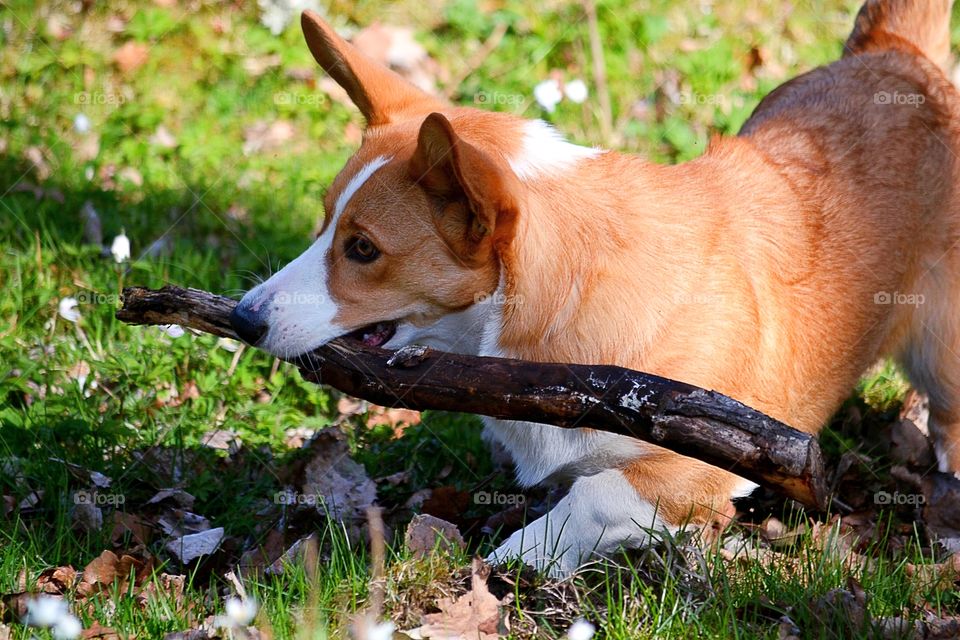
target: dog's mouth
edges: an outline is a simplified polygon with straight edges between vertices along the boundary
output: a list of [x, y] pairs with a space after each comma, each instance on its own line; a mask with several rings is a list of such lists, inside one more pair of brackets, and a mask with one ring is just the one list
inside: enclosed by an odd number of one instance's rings
[[371, 324], [346, 334], [346, 337], [357, 340], [367, 346], [376, 347], [380, 347], [387, 343], [394, 335], [397, 329], [397, 323], [394, 321], [383, 321], [377, 323]]

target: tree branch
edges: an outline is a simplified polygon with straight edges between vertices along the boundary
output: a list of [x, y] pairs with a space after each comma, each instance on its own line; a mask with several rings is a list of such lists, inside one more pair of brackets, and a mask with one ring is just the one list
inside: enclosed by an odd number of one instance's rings
[[[339, 338], [305, 355], [290, 359], [309, 379], [385, 406], [469, 412], [504, 419], [545, 423], [567, 428], [589, 428], [634, 437], [723, 468], [761, 484], [765, 484], [810, 507], [825, 508], [827, 496], [821, 452], [817, 440], [720, 393], [617, 366], [544, 363], [451, 354], [420, 347], [408, 347], [395, 352], [368, 347], [355, 340]], [[214, 335], [237, 338], [228, 320], [236, 301], [200, 290], [168, 286], [158, 290], [135, 287], [123, 289], [123, 307], [117, 311], [117, 318], [130, 324], [178, 324]]]

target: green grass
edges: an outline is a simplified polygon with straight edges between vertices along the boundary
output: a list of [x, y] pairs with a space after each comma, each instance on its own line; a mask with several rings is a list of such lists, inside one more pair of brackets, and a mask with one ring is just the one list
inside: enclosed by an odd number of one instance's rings
[[[132, 512], [161, 487], [181, 486], [198, 498], [193, 509], [237, 539], [256, 541], [276, 513], [255, 517], [282, 485], [280, 474], [298, 458], [283, 442], [288, 428], [324, 428], [338, 420], [335, 393], [302, 381], [294, 369], [252, 349], [234, 353], [207, 335], [172, 339], [158, 329], [128, 327], [113, 318], [121, 286], [177, 283], [235, 296], [302, 251], [319, 220], [324, 190], [354, 149], [344, 132], [359, 116], [288, 71], [315, 67], [295, 25], [276, 37], [259, 24], [256, 3], [178, 3], [170, 7], [144, 0], [94, 4], [79, 14], [75, 3], [14, 0], [0, 7], [0, 397], [0, 493], [17, 503], [38, 495], [31, 508], [15, 508], [0, 523], [0, 595], [15, 592], [50, 566], [83, 566], [111, 544], [109, 527], [97, 535], [71, 529], [72, 492], [85, 487], [60, 460], [109, 475]], [[665, 163], [698, 156], [713, 133], [735, 133], [762, 96], [786, 78], [836, 57], [857, 7], [847, 0], [810, 0], [784, 15], [782, 2], [602, 1], [599, 11], [615, 128], [613, 140], [600, 140], [585, 21], [579, 4], [505, 2], [387, 3], [329, 3], [327, 12], [339, 28], [382, 21], [413, 25], [418, 39], [460, 85], [441, 87], [462, 104], [478, 104], [480, 94], [505, 96], [488, 107], [549, 119], [578, 143], [609, 143]], [[632, 566], [607, 568], [565, 588], [519, 572], [511, 583], [495, 577], [497, 596], [512, 590], [515, 635], [561, 635], [576, 614], [598, 623], [603, 638], [777, 637], [778, 616], [787, 614], [811, 637], [850, 637], [859, 633], [815, 620], [813, 602], [829, 590], [844, 586], [851, 572], [804, 541], [788, 555], [800, 561], [800, 570], [750, 561], [734, 571], [710, 554], [698, 560], [688, 546], [669, 544], [631, 556]], [[467, 493], [482, 485], [511, 491], [511, 479], [495, 472], [474, 417], [431, 412], [397, 439], [388, 428], [367, 429], [358, 417], [343, 423], [352, 452], [374, 478], [407, 471], [407, 482], [379, 488], [382, 503], [398, 508], [418, 489], [448, 486]], [[276, 638], [337, 636], [368, 600], [369, 562], [363, 545], [350, 544], [337, 525], [320, 519], [312, 525], [324, 539], [319, 569], [295, 563], [282, 577], [243, 576], [248, 590], [264, 605], [258, 624], [271, 627]], [[145, 609], [120, 593], [101, 594], [80, 616], [144, 638], [181, 630], [220, 610], [227, 587], [221, 572], [189, 572], [184, 604], [165, 596]], [[409, 626], [443, 594], [464, 587], [467, 556], [414, 561], [396, 538], [388, 550], [386, 612]], [[893, 553], [878, 543], [875, 566], [854, 572], [869, 594], [871, 614], [916, 616], [922, 601], [941, 612], [957, 611], [957, 591], [924, 589], [907, 578], [904, 567], [930, 553], [918, 540]], [[532, 86], [555, 69], [587, 80], [592, 96], [583, 106], [563, 101], [555, 114], [544, 114], [531, 98]], [[84, 240], [83, 207], [88, 202], [98, 212], [106, 244], [123, 229], [132, 240], [134, 261], [120, 266]], [[860, 394], [878, 412], [897, 406], [905, 389], [902, 377], [889, 366], [864, 382]], [[295, 133], [290, 142], [268, 152], [243, 153], [244, 133], [258, 121], [287, 120]], [[246, 454], [238, 461], [202, 446], [203, 435], [215, 427], [238, 432]], [[122, 74], [110, 58], [128, 40], [148, 46], [148, 61], [134, 73]], [[501, 23], [508, 27], [500, 45], [470, 74], [465, 63]], [[58, 303], [67, 296], [79, 299], [80, 324], [58, 317]], [[278, 65], [251, 75], [244, 62], [274, 57]], [[177, 143], [169, 149], [152, 138], [161, 124]], [[469, 551], [488, 552], [493, 541], [478, 533]], [[79, 134], [72, 124], [79, 113], [89, 118], [91, 134]], [[839, 434], [831, 441], [840, 452], [856, 446]], [[170, 399], [194, 386], [197, 396], [179, 404]], [[72, 35], [57, 38], [56, 20], [70, 24]], [[765, 61], [758, 69], [748, 68], [751, 48]], [[128, 22], [122, 34], [109, 29], [118, 15]], [[464, 516], [476, 519], [491, 513], [473, 505]], [[34, 633], [15, 624], [14, 638]], [[25, 185], [44, 188], [39, 199]]]

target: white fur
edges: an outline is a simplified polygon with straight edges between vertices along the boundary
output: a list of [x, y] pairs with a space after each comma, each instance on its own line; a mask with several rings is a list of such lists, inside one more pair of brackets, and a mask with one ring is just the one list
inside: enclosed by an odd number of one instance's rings
[[388, 349], [396, 349], [413, 344], [426, 346], [448, 352], [470, 355], [476, 355], [480, 353], [483, 331], [493, 304], [492, 300], [485, 300], [472, 305], [461, 311], [444, 316], [434, 323], [424, 326], [419, 326], [406, 322], [399, 323], [393, 337], [383, 346]]
[[[504, 445], [515, 463], [517, 479], [522, 486], [532, 486], [553, 477], [587, 475], [622, 464], [643, 454], [644, 446], [641, 441], [624, 436], [600, 432], [587, 432], [537, 423], [500, 420], [484, 417], [486, 437], [497, 441]], [[498, 344], [502, 327], [503, 303], [506, 299], [503, 276], [498, 289], [489, 299], [492, 307], [486, 314], [486, 325], [483, 330], [479, 355], [511, 358], [511, 354], [503, 352]]]
[[335, 203], [333, 215], [334, 217], [328, 230], [336, 224], [350, 200], [364, 183], [380, 168], [388, 162], [390, 158], [383, 156], [379, 156], [363, 166], [349, 181], [337, 199]]
[[655, 507], [641, 498], [620, 470], [609, 469], [593, 475], [578, 478], [573, 484], [568, 494], [547, 514], [515, 532], [495, 551], [487, 558], [488, 562], [504, 561], [513, 558], [521, 558], [524, 563], [557, 577], [569, 575], [585, 560], [592, 555], [606, 556], [622, 547], [637, 547], [649, 543], [652, 532], [671, 530], [657, 515]]
[[604, 152], [600, 149], [579, 146], [569, 142], [553, 127], [542, 120], [535, 120], [525, 123], [521, 152], [512, 158], [507, 159], [516, 176], [524, 181], [547, 176], [555, 176], [570, 170], [579, 161], [592, 158]]
[[339, 309], [329, 293], [327, 262], [339, 219], [351, 198], [374, 173], [389, 161], [388, 157], [380, 156], [363, 166], [349, 181], [335, 203], [331, 221], [318, 239], [302, 254], [266, 281], [247, 293], [240, 303], [249, 305], [251, 311], [258, 312], [262, 305], [270, 305], [266, 318], [269, 330], [258, 346], [269, 352], [282, 357], [297, 355], [313, 349], [355, 328], [341, 326], [334, 322]]

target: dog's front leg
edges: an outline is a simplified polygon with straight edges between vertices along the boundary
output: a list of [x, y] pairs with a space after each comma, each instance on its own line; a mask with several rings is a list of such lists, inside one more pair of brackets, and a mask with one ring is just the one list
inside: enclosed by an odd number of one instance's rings
[[557, 577], [566, 577], [592, 555], [604, 556], [622, 547], [636, 547], [646, 544], [654, 532], [669, 529], [657, 515], [655, 506], [645, 501], [619, 469], [609, 469], [596, 474], [577, 478], [569, 492], [550, 512], [514, 533], [495, 551], [487, 558], [488, 562], [495, 563], [518, 558], [528, 565]]

